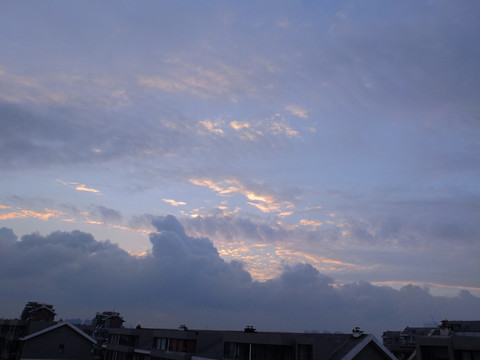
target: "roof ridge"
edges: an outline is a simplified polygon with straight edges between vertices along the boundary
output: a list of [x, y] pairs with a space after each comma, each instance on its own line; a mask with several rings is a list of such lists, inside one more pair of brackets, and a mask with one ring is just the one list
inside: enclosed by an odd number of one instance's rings
[[64, 326], [67, 326], [93, 343], [96, 344], [97, 341], [93, 338], [74, 325], [68, 322], [58, 322], [58, 323], [28, 335], [19, 339], [20, 340], [25, 341], [43, 334]]

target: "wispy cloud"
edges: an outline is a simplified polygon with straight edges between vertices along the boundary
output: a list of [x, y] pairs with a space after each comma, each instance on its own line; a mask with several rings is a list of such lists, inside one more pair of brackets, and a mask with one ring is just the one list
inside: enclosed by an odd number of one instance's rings
[[290, 112], [293, 115], [302, 118], [307, 119], [308, 117], [308, 110], [305, 108], [301, 106], [293, 104], [286, 106], [286, 110]]
[[323, 222], [321, 221], [315, 220], [301, 219], [300, 222], [301, 225], [304, 226], [310, 226], [315, 228], [323, 225]]
[[250, 122], [244, 121], [231, 121], [229, 124], [231, 128], [237, 132], [240, 139], [246, 141], [254, 141], [264, 136], [264, 132], [261, 129], [261, 124], [254, 124]]
[[87, 192], [92, 193], [98, 195], [102, 195], [101, 191], [97, 189], [89, 187], [88, 187], [84, 184], [83, 184], [76, 182], [68, 182], [58, 179], [56, 181], [61, 184], [68, 187], [75, 189], [77, 191]]
[[157, 89], [168, 92], [189, 94], [200, 98], [225, 97], [234, 102], [238, 101], [239, 96], [253, 92], [252, 85], [249, 80], [250, 76], [250, 71], [241, 69], [230, 65], [220, 64], [215, 68], [208, 68], [197, 65], [191, 65], [177, 58], [164, 61], [166, 66], [170, 68], [169, 75], [142, 75], [138, 76], [138, 83], [143, 86]]
[[238, 131], [239, 130], [246, 129], [250, 128], [251, 125], [247, 122], [236, 121], [232, 121], [231, 120], [230, 125], [233, 129]]
[[212, 121], [208, 119], [200, 121], [198, 123], [201, 128], [205, 130], [205, 128], [208, 132], [220, 135], [224, 134], [224, 131], [219, 127], [222, 123], [222, 121]]
[[195, 178], [188, 180], [194, 185], [207, 187], [223, 196], [228, 196], [234, 194], [240, 194], [245, 196], [248, 200], [246, 203], [265, 213], [280, 212], [284, 209], [292, 208], [293, 204], [287, 201], [282, 201], [277, 195], [272, 192], [267, 192], [259, 190], [249, 186], [236, 179], [227, 179], [220, 181], [215, 181], [211, 179], [201, 178]]
[[[17, 208], [17, 209], [10, 211], [4, 212], [0, 212], [0, 220], [24, 219], [25, 218], [34, 218], [46, 221], [52, 218], [61, 218], [64, 214], [63, 212], [53, 209], [48, 209], [46, 208], [41, 211], [37, 211]], [[9, 207], [4, 206], [0, 208], [1, 210], [12, 209]]]
[[281, 117], [280, 114], [275, 114], [271, 119], [270, 126], [270, 130], [273, 134], [278, 135], [284, 135], [291, 138], [300, 138], [300, 136], [299, 132], [291, 127], [286, 121], [286, 120]]
[[17, 74], [3, 69], [0, 75], [3, 81], [0, 87], [0, 99], [8, 102], [17, 103], [29, 102], [31, 103], [49, 105], [63, 105], [82, 106], [88, 100], [89, 106], [115, 108], [122, 108], [131, 104], [123, 81], [111, 76], [95, 77], [87, 77], [69, 74], [62, 72], [39, 73], [34, 75], [29, 75]]
[[167, 199], [165, 198], [161, 200], [175, 207], [179, 206], [183, 206], [186, 205], [186, 202], [173, 200], [174, 199]]

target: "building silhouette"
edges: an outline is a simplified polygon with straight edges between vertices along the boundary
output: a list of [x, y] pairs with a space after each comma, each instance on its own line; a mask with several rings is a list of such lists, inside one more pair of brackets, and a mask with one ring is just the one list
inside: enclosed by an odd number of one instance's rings
[[227, 360], [231, 359], [246, 360], [314, 360], [319, 359], [342, 360], [393, 360], [397, 359], [372, 335], [364, 334], [357, 328], [350, 334], [335, 334], [272, 332], [259, 332], [248, 326], [244, 331], [194, 330], [182, 326], [178, 329], [128, 329], [124, 328], [111, 330], [108, 342], [104, 344], [105, 351], [104, 356], [105, 360], [133, 359], [138, 360], [161, 360], [165, 359], [178, 360], [206, 360], [210, 359]]

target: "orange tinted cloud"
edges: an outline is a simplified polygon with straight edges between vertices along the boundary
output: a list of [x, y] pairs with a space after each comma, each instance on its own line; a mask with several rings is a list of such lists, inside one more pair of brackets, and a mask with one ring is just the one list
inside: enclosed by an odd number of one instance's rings
[[[23, 218], [35, 218], [43, 220], [47, 220], [52, 217], [57, 218], [63, 215], [63, 213], [57, 210], [49, 209], [45, 208], [43, 212], [28, 210], [23, 209], [19, 209], [5, 213], [0, 214], [0, 220], [22, 219]], [[10, 207], [2, 207], [3, 210]]]
[[301, 219], [300, 222], [301, 225], [306, 226], [318, 227], [323, 225], [323, 222], [315, 220]]
[[215, 181], [211, 179], [207, 179], [190, 179], [189, 181], [194, 185], [207, 187], [221, 195], [226, 196], [236, 193], [244, 195], [248, 199], [247, 204], [255, 207], [264, 213], [277, 212], [281, 212], [286, 209], [293, 207], [293, 204], [277, 199], [275, 194], [271, 193], [261, 193], [257, 190], [253, 190], [238, 180], [236, 179], [227, 179], [220, 181]]
[[165, 198], [161, 200], [173, 206], [181, 206], [186, 205], [186, 203], [181, 201], [177, 201], [172, 199], [165, 199]]
[[100, 190], [95, 189], [90, 187], [88, 187], [84, 184], [83, 184], [76, 182], [66, 182], [59, 179], [56, 180], [56, 181], [61, 184], [72, 188], [78, 191], [82, 191], [87, 192], [94, 193], [98, 195], [102, 195]]

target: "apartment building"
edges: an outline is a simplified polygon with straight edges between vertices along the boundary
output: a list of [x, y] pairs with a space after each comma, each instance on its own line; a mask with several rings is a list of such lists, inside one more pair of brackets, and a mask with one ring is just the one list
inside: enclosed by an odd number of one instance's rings
[[257, 332], [251, 326], [242, 331], [191, 330], [184, 326], [177, 330], [173, 329], [115, 329], [110, 332], [110, 339], [104, 346], [106, 360], [214, 360], [314, 360], [319, 359], [342, 360], [394, 360], [395, 358], [374, 336], [362, 333], [358, 328], [350, 334], [289, 333], [285, 332]]
[[443, 320], [436, 330], [428, 336], [421, 336], [417, 338], [415, 357], [418, 360], [480, 360], [480, 321], [453, 321]]
[[383, 344], [386, 348], [392, 352], [398, 360], [405, 360], [409, 359], [416, 349], [417, 337], [422, 336], [427, 336], [433, 333], [436, 328], [434, 327], [407, 327], [400, 331], [387, 331], [383, 332], [382, 336]]
[[97, 341], [75, 326], [67, 322], [60, 322], [56, 324], [19, 339], [23, 342], [20, 360], [37, 359], [53, 359], [90, 360], [92, 356], [92, 352]]

